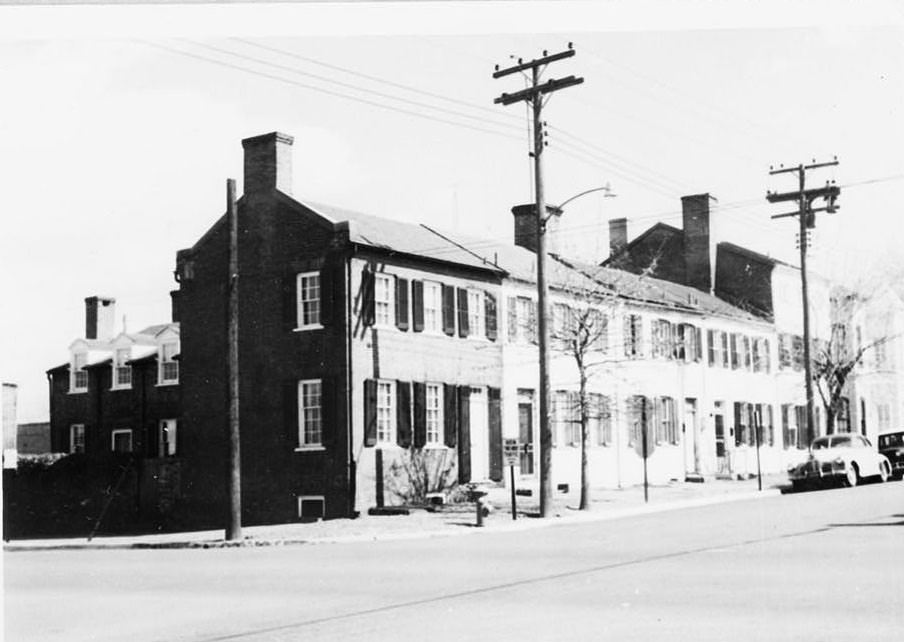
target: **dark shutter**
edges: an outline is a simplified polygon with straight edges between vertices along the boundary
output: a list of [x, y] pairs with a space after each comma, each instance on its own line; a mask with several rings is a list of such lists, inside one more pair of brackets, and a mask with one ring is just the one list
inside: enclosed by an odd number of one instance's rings
[[320, 271], [320, 307], [319, 318], [320, 324], [326, 326], [332, 324], [334, 317], [334, 310], [335, 300], [341, 300], [341, 297], [335, 297], [335, 288], [340, 279], [335, 277], [342, 264], [336, 263], [326, 262]]
[[728, 368], [730, 364], [730, 355], [728, 343], [728, 334], [721, 330], [719, 333], [722, 346], [722, 362], [721, 367]]
[[374, 322], [375, 307], [374, 302], [374, 285], [375, 279], [374, 274], [369, 268], [365, 267], [362, 273], [361, 294], [361, 315], [364, 326], [372, 326]]
[[396, 277], [395, 282], [395, 307], [396, 325], [400, 330], [407, 331], [409, 327], [408, 283], [407, 279]]
[[444, 443], [447, 447], [454, 448], [457, 444], [458, 399], [456, 386], [448, 384], [444, 385], [443, 404], [444, 402]]
[[495, 341], [497, 338], [497, 310], [496, 299], [494, 295], [488, 292], [485, 292], [485, 320], [486, 336], [488, 340]]
[[414, 440], [414, 447], [421, 448], [426, 444], [426, 385], [423, 383], [415, 382], [413, 385], [414, 407], [414, 424], [413, 428]]
[[771, 372], [771, 361], [770, 344], [768, 338], [763, 339], [764, 353], [764, 367], [767, 374]]
[[281, 290], [282, 308], [282, 321], [283, 329], [287, 331], [294, 329], [298, 327], [297, 311], [298, 307], [297, 302], [297, 274], [288, 274], [283, 277]]
[[377, 380], [369, 379], [364, 381], [364, 446], [373, 446], [376, 444], [377, 430]]
[[715, 366], [715, 351], [714, 330], [708, 328], [707, 332], [708, 350], [708, 366]]
[[730, 335], [730, 359], [731, 369], [738, 369], [739, 365], [740, 365], [738, 351], [738, 336], [735, 332]]
[[411, 300], [412, 306], [413, 328], [413, 332], [422, 332], [424, 328], [424, 293], [423, 295], [424, 285], [422, 280], [412, 280], [412, 295]]
[[775, 433], [774, 426], [774, 419], [773, 406], [769, 404], [765, 406], [766, 412], [767, 434], [766, 439], [769, 446], [774, 446], [774, 437]]
[[469, 336], [468, 301], [468, 294], [467, 289], [459, 288], [457, 289], [458, 311], [458, 324], [459, 336], [463, 338]]
[[444, 333], [452, 337], [455, 332], [455, 288], [444, 284], [442, 287], [442, 306], [443, 328]]
[[284, 381], [283, 386], [283, 412], [284, 434], [286, 439], [291, 443], [293, 448], [299, 446], [299, 416], [298, 393], [298, 381], [293, 379]]
[[396, 381], [396, 432], [397, 442], [400, 447], [405, 448], [410, 447], [412, 434], [411, 425], [411, 388], [409, 382], [401, 381]]
[[735, 445], [738, 446], [742, 443], [742, 436], [741, 423], [743, 407], [743, 404], [739, 402], [734, 402], [734, 423], [735, 441]]
[[703, 352], [702, 345], [702, 329], [691, 326], [689, 327], [694, 331], [696, 336], [695, 347], [695, 352], [692, 359], [696, 362], [702, 361], [702, 356]]
[[331, 377], [324, 377], [321, 381], [321, 443], [325, 448], [329, 448], [335, 445], [339, 431], [338, 426], [337, 399], [335, 382], [335, 378]]
[[497, 482], [503, 480], [503, 458], [501, 408], [501, 398], [500, 389], [489, 387], [488, 392], [488, 415], [489, 437], [489, 472], [490, 479]]
[[782, 436], [783, 446], [785, 450], [791, 447], [789, 416], [789, 405], [783, 404], [780, 409], [781, 410]]
[[471, 477], [470, 456], [471, 445], [470, 442], [470, 419], [469, 415], [470, 409], [470, 386], [458, 386], [458, 404], [459, 416], [458, 420], [459, 436], [458, 451], [459, 471], [459, 483], [465, 483], [469, 482]]

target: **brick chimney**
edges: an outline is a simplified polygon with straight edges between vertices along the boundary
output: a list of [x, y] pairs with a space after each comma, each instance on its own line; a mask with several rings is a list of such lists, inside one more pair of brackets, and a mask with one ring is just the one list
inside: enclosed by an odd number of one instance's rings
[[685, 284], [708, 293], [712, 293], [714, 260], [710, 237], [710, 201], [715, 199], [707, 193], [682, 197], [683, 232], [684, 238]]
[[627, 219], [623, 218], [609, 219], [609, 237], [610, 257], [614, 257], [627, 246]]
[[[514, 244], [535, 253], [537, 249], [537, 220], [535, 204], [524, 204], [513, 207], [511, 211], [514, 217]], [[546, 225], [545, 248], [548, 254], [558, 254], [558, 224], [561, 217], [562, 211], [553, 206], [547, 205], [546, 209], [548, 214]]]
[[171, 303], [171, 320], [174, 324], [180, 322], [180, 306], [179, 308], [181, 294], [181, 290], [176, 289], [170, 291]]
[[279, 132], [270, 133], [244, 139], [242, 143], [244, 151], [244, 194], [265, 193], [276, 188], [289, 196], [292, 192], [292, 153], [293, 137]]
[[115, 298], [92, 296], [85, 299], [86, 309], [86, 327], [85, 338], [107, 341], [113, 339], [115, 322]]

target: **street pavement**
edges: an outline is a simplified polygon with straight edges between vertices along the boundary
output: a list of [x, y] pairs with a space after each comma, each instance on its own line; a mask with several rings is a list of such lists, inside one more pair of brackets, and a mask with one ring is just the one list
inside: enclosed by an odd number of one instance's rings
[[897, 640], [904, 629], [904, 578], [900, 554], [904, 522], [904, 482], [783, 495], [768, 493], [759, 497], [600, 521], [561, 520], [549, 527], [521, 530], [467, 529], [475, 535], [250, 548], [135, 550], [41, 550], [4, 552], [5, 630], [7, 641], [169, 641], [426, 640]]

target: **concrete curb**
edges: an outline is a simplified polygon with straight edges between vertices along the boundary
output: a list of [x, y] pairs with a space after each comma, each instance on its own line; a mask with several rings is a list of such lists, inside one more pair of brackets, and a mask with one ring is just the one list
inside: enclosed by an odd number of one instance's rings
[[182, 540], [158, 542], [91, 542], [77, 543], [67, 540], [58, 544], [4, 544], [4, 552], [64, 550], [122, 550], [246, 548], [281, 546], [415, 540], [473, 534], [486, 534], [516, 532], [573, 524], [584, 524], [734, 502], [768, 498], [781, 495], [781, 489], [775, 489], [699, 497], [597, 512], [570, 511], [548, 519], [525, 517], [502, 524], [496, 520], [507, 518], [507, 513], [497, 512], [497, 517], [484, 528], [449, 527], [433, 530], [307, 538], [267, 538], [255, 539], [253, 536], [237, 542], [214, 539]]

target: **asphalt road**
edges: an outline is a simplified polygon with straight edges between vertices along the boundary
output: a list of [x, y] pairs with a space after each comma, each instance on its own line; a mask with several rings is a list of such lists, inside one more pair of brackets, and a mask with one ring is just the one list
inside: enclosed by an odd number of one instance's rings
[[4, 552], [6, 641], [175, 641], [390, 640], [394, 642], [432, 640], [646, 640], [795, 640], [904, 640], [904, 482], [772, 497], [616, 520], [506, 533], [486, 533], [435, 539], [248, 549]]

